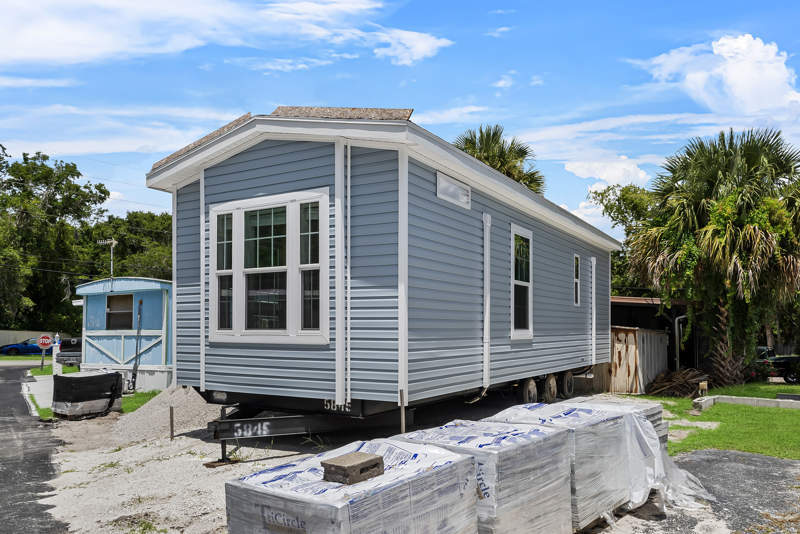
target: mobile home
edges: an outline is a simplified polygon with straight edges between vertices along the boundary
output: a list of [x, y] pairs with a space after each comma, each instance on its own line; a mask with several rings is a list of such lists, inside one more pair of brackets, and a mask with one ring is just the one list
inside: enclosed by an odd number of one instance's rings
[[171, 303], [173, 284], [169, 281], [136, 277], [119, 277], [93, 281], [77, 286], [75, 293], [83, 299], [82, 354], [81, 370], [106, 369], [121, 372], [124, 377], [130, 377], [138, 350], [139, 358], [137, 389], [142, 390], [164, 389], [172, 382]]
[[525, 400], [548, 394], [571, 387], [571, 371], [609, 360], [610, 252], [620, 247], [616, 240], [410, 121], [411, 109], [278, 107], [271, 115], [246, 115], [155, 164], [147, 176], [147, 186], [172, 193], [175, 291], [173, 351], [176, 383], [194, 386], [211, 400], [259, 398], [279, 407], [343, 410], [359, 415], [381, 407], [415, 404], [434, 398], [519, 383]]

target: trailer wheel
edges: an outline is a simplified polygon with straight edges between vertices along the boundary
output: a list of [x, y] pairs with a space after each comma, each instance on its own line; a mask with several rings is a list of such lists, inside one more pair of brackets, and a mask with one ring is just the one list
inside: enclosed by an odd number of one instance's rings
[[557, 396], [557, 382], [556, 378], [554, 374], [548, 374], [544, 381], [543, 388], [543, 401], [546, 403], [551, 403], [555, 401]]
[[574, 393], [574, 381], [573, 374], [571, 371], [567, 371], [562, 373], [560, 377], [561, 380], [560, 387], [561, 396], [567, 399], [572, 397]]
[[532, 378], [526, 378], [520, 383], [519, 388], [520, 400], [525, 404], [538, 402], [538, 391], [536, 381]]

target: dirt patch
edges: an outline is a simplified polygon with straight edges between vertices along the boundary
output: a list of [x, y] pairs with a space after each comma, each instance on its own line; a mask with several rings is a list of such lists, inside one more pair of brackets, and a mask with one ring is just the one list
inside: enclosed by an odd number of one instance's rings
[[88, 450], [110, 446], [114, 425], [121, 416], [119, 412], [110, 412], [107, 416], [91, 419], [71, 421], [67, 420], [58, 420], [55, 424], [55, 436], [64, 442], [63, 449], [71, 452]]
[[668, 432], [668, 438], [669, 442], [679, 442], [683, 440], [691, 434], [694, 433], [694, 430], [684, 429], [674, 429], [670, 428]]
[[678, 419], [676, 420], [670, 421], [670, 424], [678, 426], [687, 426], [694, 427], [706, 430], [713, 430], [719, 427], [720, 423], [715, 421], [694, 421], [683, 419]]

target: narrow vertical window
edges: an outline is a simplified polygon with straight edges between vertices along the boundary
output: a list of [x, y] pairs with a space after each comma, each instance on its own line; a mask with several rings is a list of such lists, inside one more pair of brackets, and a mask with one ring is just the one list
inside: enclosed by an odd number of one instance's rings
[[573, 302], [575, 306], [580, 306], [580, 256], [576, 254], [574, 256], [574, 263], [573, 268], [574, 272], [573, 287], [574, 296], [573, 297]]
[[512, 311], [512, 338], [528, 338], [532, 336], [532, 314], [531, 309], [532, 297], [531, 270], [531, 242], [532, 236], [530, 232], [516, 227], [512, 227], [512, 293], [511, 297]]
[[300, 204], [300, 259], [301, 281], [301, 330], [319, 330], [320, 321], [319, 290], [320, 286], [319, 249], [319, 202]]
[[230, 330], [232, 327], [232, 275], [222, 275], [218, 277], [218, 301], [219, 305], [218, 316], [218, 328], [221, 330]]
[[233, 237], [232, 214], [222, 214], [217, 216], [217, 271], [232, 269], [232, 247]]
[[218, 307], [217, 328], [221, 330], [230, 330], [232, 326], [232, 277], [233, 222], [233, 215], [229, 213], [216, 215], [216, 262]]

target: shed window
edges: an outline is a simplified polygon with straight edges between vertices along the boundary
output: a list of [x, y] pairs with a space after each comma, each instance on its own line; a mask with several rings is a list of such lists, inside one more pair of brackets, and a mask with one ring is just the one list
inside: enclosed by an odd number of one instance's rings
[[[216, 272], [210, 273], [211, 293], [217, 297], [216, 306], [210, 306], [212, 320], [211, 339], [225, 341], [292, 343], [328, 343], [328, 337], [328, 224], [320, 224], [328, 218], [328, 190], [319, 190], [252, 199], [211, 207], [212, 235], [217, 235], [217, 246], [210, 249], [218, 256], [209, 263], [217, 266]], [[220, 261], [219, 255], [226, 252], [228, 235], [218, 227], [230, 224], [231, 263]]]
[[107, 295], [106, 300], [106, 330], [131, 330], [133, 327], [133, 295], [129, 294], [127, 295]]
[[512, 255], [511, 314], [512, 322], [511, 335], [512, 339], [523, 339], [532, 337], [532, 279], [531, 275], [532, 257], [532, 232], [512, 225]]
[[575, 253], [573, 263], [573, 302], [575, 306], [580, 306], [580, 256]]

